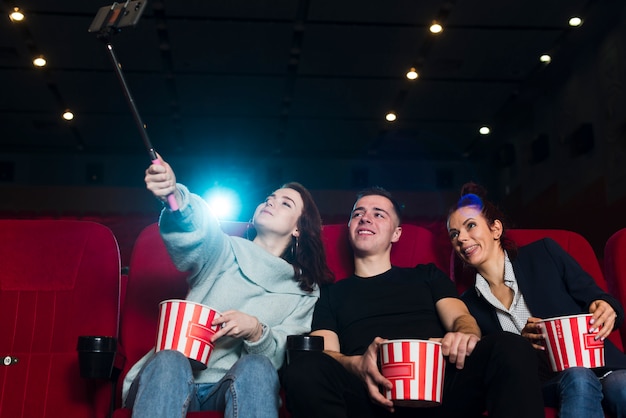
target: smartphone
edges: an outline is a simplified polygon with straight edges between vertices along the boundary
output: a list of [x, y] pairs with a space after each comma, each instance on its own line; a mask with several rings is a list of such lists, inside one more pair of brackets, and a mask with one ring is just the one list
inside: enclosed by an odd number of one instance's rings
[[118, 28], [133, 26], [137, 24], [145, 8], [147, 1], [145, 0], [132, 0], [120, 3], [115, 2], [109, 6], [104, 6], [99, 9], [96, 16], [90, 26], [87, 32], [100, 32], [111, 27]]

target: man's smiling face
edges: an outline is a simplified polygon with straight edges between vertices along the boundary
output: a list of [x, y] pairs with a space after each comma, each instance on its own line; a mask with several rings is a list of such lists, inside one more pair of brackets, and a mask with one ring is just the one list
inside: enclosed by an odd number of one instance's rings
[[368, 195], [364, 196], [355, 203], [348, 226], [350, 240], [355, 253], [361, 255], [370, 255], [383, 253], [389, 249], [392, 242], [396, 242], [399, 238], [401, 233], [398, 216], [391, 201], [386, 197], [379, 195]]

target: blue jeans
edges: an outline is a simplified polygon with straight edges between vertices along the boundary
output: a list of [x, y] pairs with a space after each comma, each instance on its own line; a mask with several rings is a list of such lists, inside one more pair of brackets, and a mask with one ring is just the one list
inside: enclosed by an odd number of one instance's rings
[[626, 370], [616, 370], [601, 380], [604, 395], [603, 406], [608, 411], [616, 418], [626, 418]]
[[126, 406], [133, 409], [132, 418], [185, 418], [187, 411], [209, 411], [213, 410], [224, 411], [224, 418], [277, 418], [279, 409], [279, 384], [277, 372], [267, 357], [260, 355], [245, 355], [240, 358], [218, 383], [206, 384], [195, 384], [189, 360], [178, 351], [166, 350], [158, 352], [146, 363], [133, 383], [126, 402]]
[[565, 370], [543, 385], [543, 392], [546, 405], [559, 408], [559, 418], [605, 418], [603, 407], [617, 418], [626, 418], [626, 370], [618, 370], [614, 371], [604, 378], [598, 378], [593, 370], [580, 367], [574, 367]]

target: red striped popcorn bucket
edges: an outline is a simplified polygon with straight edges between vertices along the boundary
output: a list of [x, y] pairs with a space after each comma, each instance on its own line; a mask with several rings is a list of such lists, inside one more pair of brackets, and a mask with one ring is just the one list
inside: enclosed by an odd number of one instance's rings
[[542, 332], [553, 371], [561, 371], [571, 367], [583, 367], [592, 368], [604, 366], [604, 341], [595, 339], [597, 332], [589, 333], [591, 314], [582, 314], [578, 315], [566, 316], [545, 319], [539, 323]]
[[216, 316], [220, 316], [219, 312], [204, 305], [183, 300], [168, 300], [160, 302], [156, 351], [169, 350], [177, 350], [189, 358], [192, 366], [195, 370], [206, 369], [214, 345], [210, 342], [210, 338], [218, 331], [220, 325], [212, 326], [211, 324]]
[[441, 343], [427, 340], [389, 340], [381, 344], [379, 355], [382, 375], [392, 382], [393, 386], [390, 390], [384, 389], [383, 394], [396, 405], [400, 406], [421, 407], [436, 406], [441, 403], [443, 389], [445, 364], [441, 349]]

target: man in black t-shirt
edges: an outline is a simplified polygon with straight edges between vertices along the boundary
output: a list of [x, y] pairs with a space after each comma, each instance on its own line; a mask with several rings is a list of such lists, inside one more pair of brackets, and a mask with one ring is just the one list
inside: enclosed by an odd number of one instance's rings
[[[478, 325], [458, 296], [454, 285], [447, 276], [433, 265], [420, 265], [410, 269], [393, 267], [390, 261], [391, 245], [401, 237], [400, 207], [385, 189], [373, 188], [359, 194], [348, 225], [350, 242], [353, 248], [355, 269], [353, 276], [323, 288], [313, 316], [312, 335], [324, 336], [324, 352], [304, 352], [292, 357], [290, 363], [282, 372], [283, 385], [286, 391], [287, 406], [294, 418], [393, 417], [437, 417], [448, 418], [481, 416], [486, 410], [490, 418], [531, 418], [544, 416], [540, 385], [536, 373], [536, 357], [530, 344], [522, 337], [509, 333], [494, 334], [482, 340]], [[442, 405], [431, 408], [397, 407], [381, 393], [380, 388], [391, 388], [391, 382], [381, 375], [377, 363], [379, 346], [386, 339], [434, 339], [442, 343], [442, 351], [447, 361]]]

